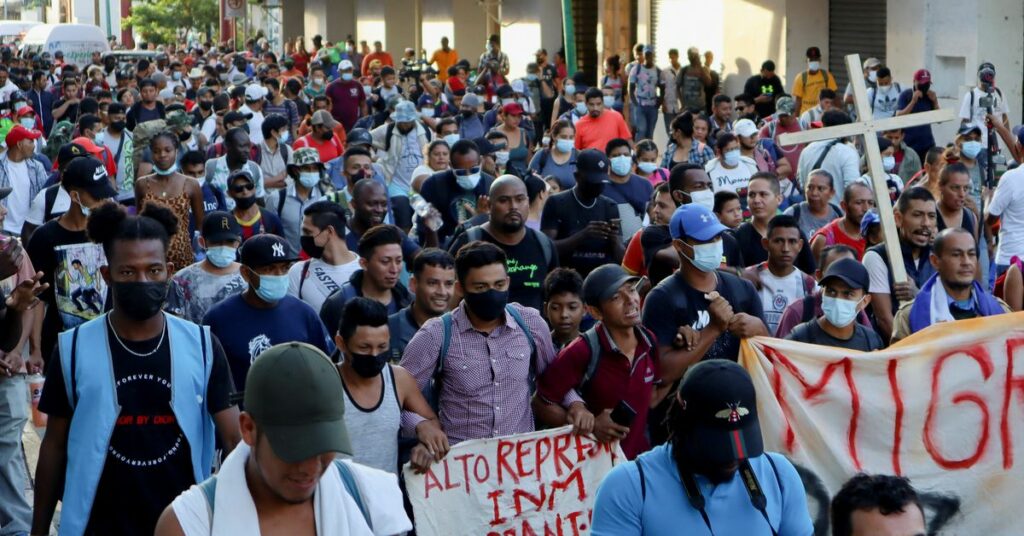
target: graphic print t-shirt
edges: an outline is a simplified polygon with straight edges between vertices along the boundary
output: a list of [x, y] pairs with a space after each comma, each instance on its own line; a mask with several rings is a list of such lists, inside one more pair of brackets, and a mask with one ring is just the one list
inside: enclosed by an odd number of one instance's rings
[[288, 294], [298, 298], [311, 306], [314, 311], [319, 311], [325, 300], [349, 280], [353, 273], [360, 269], [358, 256], [355, 259], [347, 263], [339, 265], [331, 265], [320, 259], [314, 259], [293, 264], [288, 273]]
[[[560, 266], [554, 244], [551, 244], [551, 263], [547, 262], [538, 236], [533, 231], [528, 230], [519, 244], [512, 246], [500, 243], [484, 230], [482, 234], [482, 240], [496, 245], [506, 253], [507, 258], [506, 267], [510, 279], [509, 290], [509, 301], [543, 311], [543, 282], [549, 272]], [[468, 242], [467, 233], [462, 233], [452, 243], [448, 251], [453, 254]]]
[[[107, 332], [118, 402], [121, 409], [108, 446], [106, 459], [97, 490], [86, 535], [122, 534], [151, 534], [162, 511], [175, 497], [195, 483], [189, 446], [171, 408], [171, 367], [169, 338], [165, 336], [157, 352], [143, 357], [130, 354], [117, 342], [108, 326]], [[40, 410], [50, 415], [70, 418], [74, 415], [64, 385], [64, 376], [59, 357], [59, 350], [55, 349], [47, 367], [46, 382], [39, 405]], [[207, 410], [211, 415], [230, 407], [229, 397], [233, 388], [223, 349], [213, 337], [213, 364], [205, 398]], [[123, 341], [132, 351], [144, 354], [153, 350], [160, 340], [160, 336], [144, 341]], [[102, 358], [99, 354], [92, 353], [89, 358]]]
[[775, 333], [785, 309], [790, 303], [805, 297], [804, 275], [799, 269], [786, 276], [778, 277], [772, 274], [767, 268], [759, 273], [759, 275], [762, 287], [759, 291], [764, 315], [764, 319], [770, 333]]
[[247, 284], [239, 272], [223, 275], [211, 274], [202, 268], [202, 263], [195, 263], [177, 272], [172, 279], [167, 299], [165, 310], [192, 322], [200, 323], [208, 310], [214, 305], [233, 295], [239, 294], [247, 288]]

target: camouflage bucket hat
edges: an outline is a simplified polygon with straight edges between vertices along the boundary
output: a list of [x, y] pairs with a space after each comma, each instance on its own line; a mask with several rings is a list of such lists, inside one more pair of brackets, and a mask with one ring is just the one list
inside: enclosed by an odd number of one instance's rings
[[166, 124], [168, 128], [175, 130], [179, 130], [190, 125], [191, 121], [189, 116], [185, 111], [176, 110], [167, 114], [166, 119]]
[[319, 153], [315, 148], [308, 147], [295, 150], [292, 156], [292, 161], [289, 165], [289, 167], [300, 167], [312, 164], [319, 166], [323, 168]]

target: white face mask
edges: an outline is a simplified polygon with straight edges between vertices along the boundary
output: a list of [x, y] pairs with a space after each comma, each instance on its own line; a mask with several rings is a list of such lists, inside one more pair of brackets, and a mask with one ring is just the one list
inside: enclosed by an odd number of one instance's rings
[[607, 95], [603, 97], [603, 103], [605, 107], [609, 108], [613, 107], [615, 103], [615, 99], [614, 96], [611, 96]]
[[703, 272], [708, 273], [712, 272], [720, 266], [724, 250], [723, 241], [720, 239], [714, 242], [702, 244], [693, 245], [694, 257], [689, 261], [697, 268]]
[[691, 200], [691, 203], [696, 205], [703, 206], [709, 210], [713, 210], [714, 204], [714, 192], [709, 189], [692, 192], [688, 194]]
[[819, 70], [820, 68], [820, 62], [818, 61], [811, 61], [809, 62], [808, 63], [808, 67], [810, 71], [815, 72]]
[[836, 327], [842, 328], [850, 324], [856, 319], [858, 312], [857, 308], [861, 300], [856, 301], [841, 299], [834, 297], [822, 296], [822, 309], [826, 318], [829, 323]]
[[568, 153], [572, 151], [574, 147], [574, 139], [556, 139], [555, 142], [555, 146], [557, 150], [563, 153]]
[[299, 176], [299, 180], [302, 185], [306, 188], [311, 188], [317, 184], [320, 180], [320, 173], [316, 172], [301, 172]]
[[727, 151], [723, 154], [723, 160], [725, 164], [731, 166], [735, 166], [739, 164], [741, 155], [741, 149], [734, 149]]
[[884, 156], [882, 160], [883, 167], [886, 172], [890, 172], [894, 169], [896, 165], [896, 161], [894, 156]]
[[877, 75], [878, 75], [877, 71], [872, 70], [868, 72], [868, 80], [871, 82], [876, 82], [877, 80]]
[[479, 173], [468, 175], [459, 175], [456, 177], [457, 183], [462, 189], [467, 190], [471, 190], [475, 189], [481, 178], [481, 174]]
[[500, 166], [506, 165], [509, 159], [509, 151], [498, 151], [494, 153], [494, 155], [496, 164]]

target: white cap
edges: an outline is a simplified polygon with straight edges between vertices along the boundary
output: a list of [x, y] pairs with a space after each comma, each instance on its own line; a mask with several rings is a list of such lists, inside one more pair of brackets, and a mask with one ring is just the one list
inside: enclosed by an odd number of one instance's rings
[[162, 100], [173, 99], [175, 95], [173, 88], [167, 87], [160, 91], [158, 97]]
[[258, 101], [264, 98], [268, 94], [268, 90], [260, 84], [251, 84], [246, 87], [245, 94], [245, 100], [251, 102]]
[[749, 119], [744, 119], [737, 120], [733, 127], [734, 132], [739, 136], [748, 137], [755, 135], [758, 131], [756, 125]]
[[340, 70], [347, 70], [354, 69], [353, 63], [349, 60], [348, 59], [344, 59], [340, 61], [338, 68]]

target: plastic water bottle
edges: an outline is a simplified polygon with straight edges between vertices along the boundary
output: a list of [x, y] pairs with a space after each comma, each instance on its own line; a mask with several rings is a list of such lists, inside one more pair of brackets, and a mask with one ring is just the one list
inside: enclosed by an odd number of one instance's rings
[[430, 210], [434, 207], [419, 194], [414, 194], [410, 200], [411, 206], [417, 214], [431, 230], [436, 231], [442, 227], [443, 221], [437, 213]]

